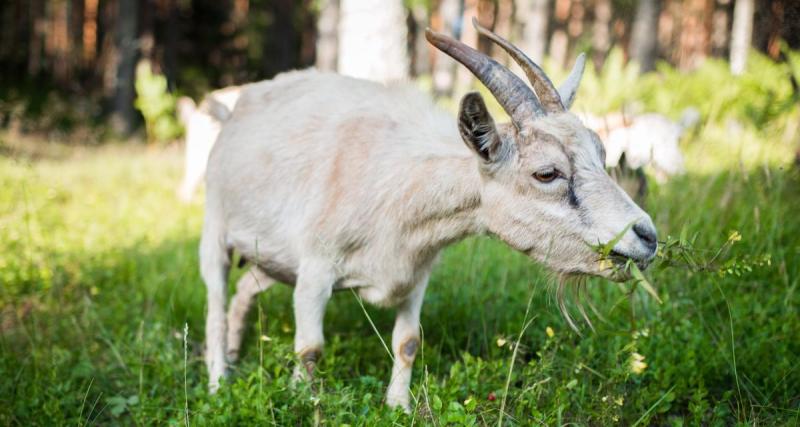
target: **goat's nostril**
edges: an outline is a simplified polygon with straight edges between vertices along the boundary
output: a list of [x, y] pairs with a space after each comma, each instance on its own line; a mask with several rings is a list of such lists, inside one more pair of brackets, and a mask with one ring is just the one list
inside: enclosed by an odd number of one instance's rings
[[657, 238], [655, 230], [647, 224], [639, 223], [634, 226], [633, 229], [634, 232], [648, 247], [653, 248], [657, 245]]

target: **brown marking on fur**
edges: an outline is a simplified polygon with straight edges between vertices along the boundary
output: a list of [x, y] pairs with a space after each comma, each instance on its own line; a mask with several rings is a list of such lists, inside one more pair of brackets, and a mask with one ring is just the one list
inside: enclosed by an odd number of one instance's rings
[[[397, 128], [398, 124], [394, 121], [386, 117], [376, 116], [356, 117], [342, 122], [337, 128], [337, 136], [339, 143], [335, 145], [339, 149], [335, 152], [328, 181], [330, 190], [318, 224], [321, 228], [328, 224], [336, 223], [335, 219], [341, 200], [348, 191], [360, 187], [356, 184], [362, 172], [368, 165], [371, 149], [383, 135]], [[353, 212], [339, 212], [340, 215], [349, 215]], [[345, 165], [349, 165], [349, 169], [345, 169]]]
[[419, 339], [416, 337], [411, 337], [402, 342], [399, 348], [398, 356], [405, 366], [410, 367], [412, 366], [416, 355], [417, 350], [419, 346]]
[[313, 372], [316, 366], [317, 362], [321, 356], [321, 349], [314, 347], [302, 350], [299, 354], [299, 358], [301, 363], [305, 369], [310, 379], [313, 377]]

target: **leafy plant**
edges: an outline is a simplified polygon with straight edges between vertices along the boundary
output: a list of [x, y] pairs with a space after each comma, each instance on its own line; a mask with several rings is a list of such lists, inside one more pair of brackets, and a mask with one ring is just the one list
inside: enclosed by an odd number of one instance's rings
[[169, 92], [166, 77], [153, 72], [149, 61], [142, 61], [137, 65], [135, 86], [137, 97], [135, 101], [136, 108], [140, 110], [144, 118], [148, 142], [153, 143], [164, 143], [169, 142], [182, 135], [183, 129], [176, 116], [177, 95]]

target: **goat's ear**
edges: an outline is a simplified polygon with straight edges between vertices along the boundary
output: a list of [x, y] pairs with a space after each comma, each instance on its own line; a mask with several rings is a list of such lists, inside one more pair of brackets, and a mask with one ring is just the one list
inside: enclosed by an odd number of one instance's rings
[[486, 162], [492, 162], [496, 159], [502, 143], [494, 122], [480, 94], [476, 92], [472, 92], [465, 95], [460, 102], [458, 121], [458, 126], [460, 134], [464, 142]]
[[563, 84], [559, 87], [558, 91], [563, 104], [566, 109], [569, 110], [574, 101], [585, 67], [585, 54], [581, 53], [577, 58], [572, 70]]

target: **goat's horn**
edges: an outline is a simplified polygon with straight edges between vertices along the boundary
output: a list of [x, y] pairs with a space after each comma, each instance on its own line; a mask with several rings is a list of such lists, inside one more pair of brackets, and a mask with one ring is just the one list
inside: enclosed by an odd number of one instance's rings
[[487, 56], [448, 36], [426, 29], [426, 39], [437, 48], [462, 64], [467, 68], [486, 86], [515, 123], [521, 123], [535, 116], [543, 116], [545, 113], [535, 94], [522, 80], [509, 70]]
[[473, 17], [472, 23], [479, 33], [485, 36], [504, 49], [524, 71], [544, 109], [548, 112], [559, 112], [566, 111], [558, 92], [543, 70], [528, 57], [518, 48], [493, 32], [485, 28], [478, 24], [477, 19]]

